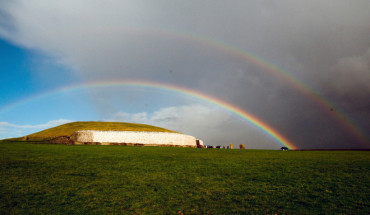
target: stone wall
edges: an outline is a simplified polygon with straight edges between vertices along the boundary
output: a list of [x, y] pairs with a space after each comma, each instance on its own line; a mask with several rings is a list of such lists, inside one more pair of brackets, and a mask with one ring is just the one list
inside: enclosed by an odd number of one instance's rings
[[69, 138], [71, 137], [65, 136], [61, 136], [54, 138], [49, 141], [50, 143], [55, 144], [60, 144], [73, 145], [74, 143], [74, 141]]
[[[197, 147], [197, 142], [195, 137], [183, 134], [176, 133], [160, 132], [146, 132], [124, 131], [103, 131], [88, 130], [84, 131], [78, 131], [73, 134], [70, 138], [76, 143], [98, 143], [104, 145], [127, 144], [150, 145], [189, 146], [193, 147]], [[199, 141], [202, 145], [203, 145], [203, 141]]]

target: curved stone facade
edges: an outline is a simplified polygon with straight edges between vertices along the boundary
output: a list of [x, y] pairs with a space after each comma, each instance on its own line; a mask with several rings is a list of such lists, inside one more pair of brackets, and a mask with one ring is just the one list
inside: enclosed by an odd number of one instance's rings
[[134, 144], [143, 145], [161, 145], [191, 147], [203, 146], [203, 142], [201, 140], [197, 141], [195, 137], [188, 135], [176, 133], [162, 132], [147, 132], [125, 131], [104, 131], [88, 130], [83, 131], [78, 131], [74, 133], [71, 137], [75, 144], [94, 143], [98, 143], [104, 145], [125, 144], [129, 144], [136, 145]]

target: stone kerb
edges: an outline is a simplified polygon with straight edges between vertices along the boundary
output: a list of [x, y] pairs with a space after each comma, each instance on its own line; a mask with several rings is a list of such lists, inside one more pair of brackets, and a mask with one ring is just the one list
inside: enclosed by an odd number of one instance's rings
[[189, 146], [196, 147], [196, 138], [192, 136], [183, 134], [176, 133], [162, 132], [147, 132], [125, 131], [104, 131], [88, 130], [83, 131], [78, 131], [73, 134], [71, 138], [76, 142], [83, 143], [100, 143], [104, 144], [119, 143], [133, 144], [154, 145], [164, 145], [185, 146]]

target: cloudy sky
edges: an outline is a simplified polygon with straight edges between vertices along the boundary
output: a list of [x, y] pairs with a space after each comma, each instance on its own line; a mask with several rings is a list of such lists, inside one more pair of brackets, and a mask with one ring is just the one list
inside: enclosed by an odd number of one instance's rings
[[[297, 148], [370, 148], [370, 0], [327, 0], [297, 1], [293, 0], [229, 1], [220, 0], [184, 1], [169, 0], [141, 1], [114, 0], [98, 1], [66, 0], [62, 1], [30, 0], [0, 1], [0, 138], [21, 136], [71, 121], [119, 121], [151, 124], [193, 135], [212, 145], [245, 144], [247, 148], [276, 149], [281, 147], [280, 143], [252, 122], [217, 104], [183, 93], [159, 88], [121, 85], [117, 86], [93, 87], [90, 83], [134, 80], [167, 84], [193, 90], [246, 111], [265, 123], [292, 142]], [[76, 85], [81, 87], [69, 88]]]

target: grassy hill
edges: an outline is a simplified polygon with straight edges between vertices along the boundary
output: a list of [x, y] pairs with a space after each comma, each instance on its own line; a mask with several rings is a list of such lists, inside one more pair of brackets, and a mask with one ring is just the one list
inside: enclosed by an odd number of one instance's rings
[[55, 127], [51, 128], [35, 133], [25, 136], [26, 137], [11, 139], [14, 140], [24, 140], [35, 141], [42, 141], [49, 140], [56, 137], [63, 136], [70, 136], [73, 132], [77, 131], [86, 130], [99, 130], [108, 131], [106, 130], [115, 131], [138, 131], [161, 132], [175, 132], [170, 130], [154, 126], [143, 124], [132, 123], [116, 122], [102, 122], [88, 121], [86, 122], [74, 122], [65, 124]]

